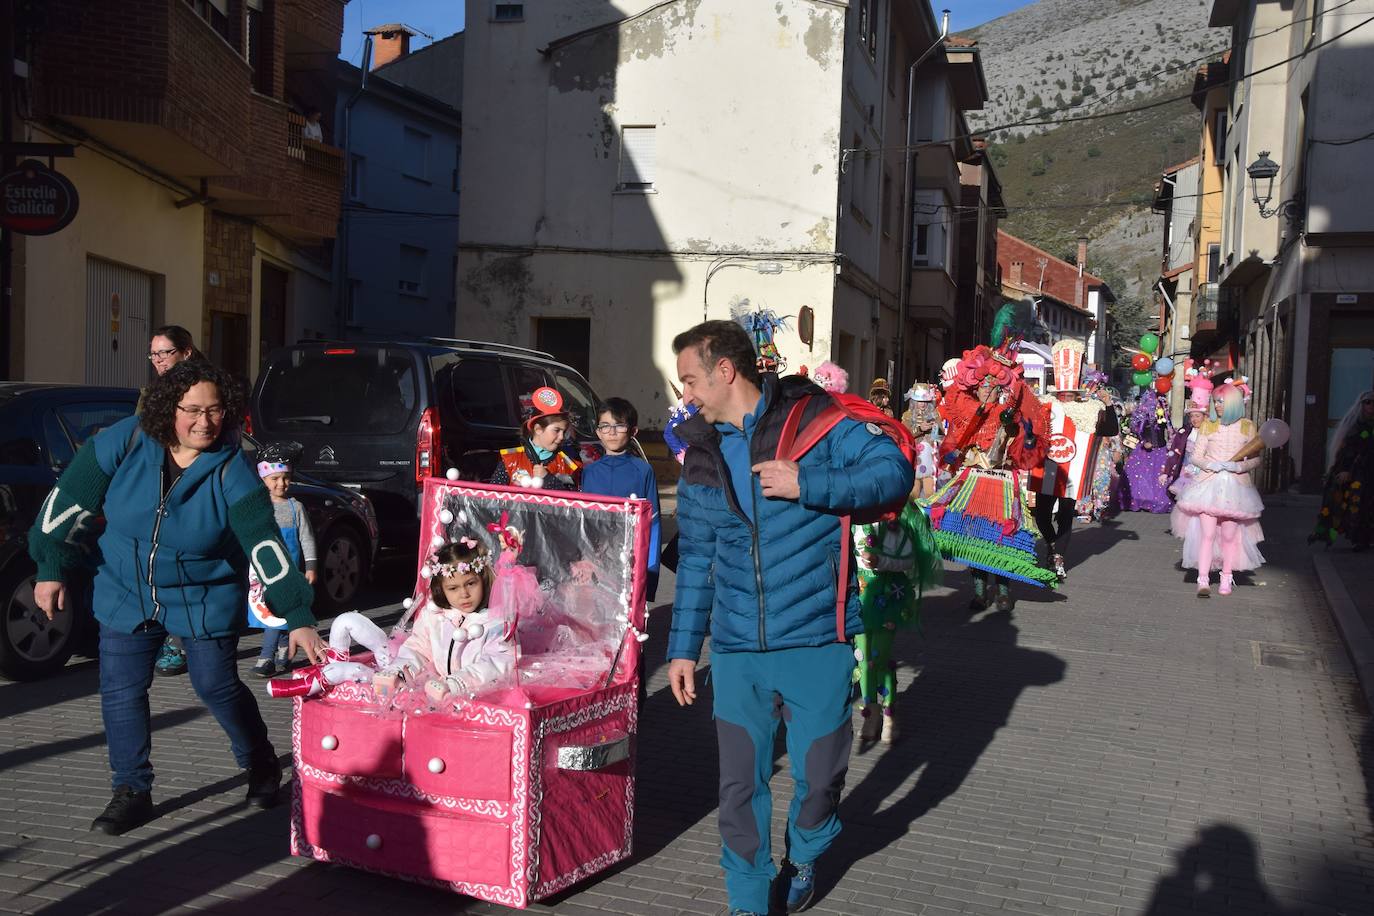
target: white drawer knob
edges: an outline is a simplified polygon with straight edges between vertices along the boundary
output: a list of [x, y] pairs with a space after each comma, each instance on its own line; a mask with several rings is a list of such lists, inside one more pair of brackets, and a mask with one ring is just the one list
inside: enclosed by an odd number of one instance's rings
[[445, 763], [440, 757], [433, 757], [427, 762], [428, 770], [433, 774], [441, 774], [445, 769]]
[[368, 849], [373, 850], [381, 849], [382, 843], [382, 838], [377, 834], [371, 834], [366, 837], [365, 843]]
[[326, 735], [321, 740], [321, 747], [327, 751], [334, 751], [338, 746], [338, 740], [336, 736], [332, 735]]

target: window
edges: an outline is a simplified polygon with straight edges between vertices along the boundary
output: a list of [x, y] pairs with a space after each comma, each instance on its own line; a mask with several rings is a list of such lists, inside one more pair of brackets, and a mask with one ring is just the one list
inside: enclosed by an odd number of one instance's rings
[[357, 154], [351, 154], [349, 176], [349, 198], [354, 201], [361, 201], [364, 195], [365, 179], [365, 157]]
[[868, 19], [868, 32], [866, 38], [868, 54], [871, 61], [876, 62], [877, 54], [877, 43], [878, 31], [877, 26], [878, 10], [881, 0], [867, 0], [871, 6]]
[[451, 190], [455, 193], [459, 192], [460, 188], [459, 183], [461, 159], [461, 142], [455, 145], [454, 162], [451, 179]]
[[947, 204], [943, 192], [931, 189], [917, 189], [915, 196], [915, 207], [912, 215], [914, 226], [913, 267], [922, 268], [946, 268], [949, 261], [948, 253], [949, 237], [946, 222], [949, 216]]
[[273, 30], [269, 6], [270, 0], [246, 0], [246, 24], [244, 57], [252, 69], [253, 89], [261, 95], [273, 96], [274, 78]]
[[864, 193], [861, 160], [865, 159], [862, 150], [862, 140], [859, 134], [855, 133], [852, 138], [851, 145], [852, 152], [848, 164], [848, 178], [849, 200], [850, 207], [862, 218], [863, 214], [862, 203]]
[[229, 40], [228, 0], [186, 0], [187, 5], [201, 18], [208, 22], [215, 32], [227, 41]]
[[493, 2], [491, 20], [495, 22], [516, 22], [523, 21], [523, 3], [501, 2]]
[[1224, 109], [1219, 109], [1213, 112], [1214, 119], [1213, 136], [1213, 165], [1222, 165], [1226, 162], [1227, 114]]
[[89, 439], [102, 430], [127, 417], [133, 412], [130, 403], [102, 402], [100, 403], [79, 403], [64, 405], [56, 410], [61, 424], [70, 438], [72, 447], [77, 450]]
[[506, 392], [501, 365], [499, 361], [483, 359], [464, 359], [452, 368], [450, 378], [454, 402], [461, 416], [469, 423], [484, 425], [511, 427], [520, 425]]
[[858, 26], [856, 30], [856, 35], [861, 46], [866, 43], [871, 13], [871, 6], [872, 0], [860, 0], [856, 3], [858, 20]]
[[430, 135], [422, 131], [409, 127], [405, 127], [403, 133], [402, 158], [402, 173], [407, 177], [428, 182], [428, 167]]
[[416, 296], [424, 296], [426, 289], [425, 277], [426, 271], [427, 251], [423, 248], [402, 244], [400, 248], [398, 282], [400, 293]]
[[1208, 246], [1208, 253], [1207, 282], [1214, 283], [1218, 282], [1221, 269], [1221, 245], [1218, 243], [1210, 243]]
[[570, 366], [584, 374], [589, 373], [590, 355], [591, 321], [587, 318], [535, 318], [535, 348], [550, 353], [559, 362]]
[[622, 128], [622, 140], [618, 190], [654, 190], [656, 181], [656, 129], [652, 126], [627, 126]]
[[353, 344], [334, 353], [311, 349], [291, 351], [291, 357], [269, 366], [258, 399], [259, 412], [254, 413], [254, 423], [263, 422], [264, 441], [272, 437], [273, 431], [340, 434], [393, 434], [407, 428], [417, 406], [419, 386], [414, 358], [406, 351], [389, 350], [379, 345]]
[[894, 205], [893, 182], [891, 173], [888, 169], [884, 169], [882, 188], [883, 199], [882, 204], [882, 231], [885, 236], [892, 236], [892, 229]]

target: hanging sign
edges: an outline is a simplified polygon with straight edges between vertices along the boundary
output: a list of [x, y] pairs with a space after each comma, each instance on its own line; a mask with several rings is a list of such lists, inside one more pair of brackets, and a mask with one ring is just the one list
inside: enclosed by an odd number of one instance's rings
[[46, 235], [56, 233], [68, 225], [76, 216], [79, 206], [79, 197], [74, 185], [66, 177], [31, 158], [20, 164], [18, 168], [0, 177], [0, 226], [23, 235]]

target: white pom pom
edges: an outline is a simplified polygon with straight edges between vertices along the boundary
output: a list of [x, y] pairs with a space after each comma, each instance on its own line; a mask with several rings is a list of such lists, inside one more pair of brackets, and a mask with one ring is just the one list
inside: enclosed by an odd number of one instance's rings
[[427, 580], [433, 577], [434, 573], [430, 566], [426, 565], [421, 568], [421, 577]]
[[642, 632], [638, 632], [636, 635], [636, 639], [641, 643], [646, 642], [649, 638], [649, 634]]
[[465, 628], [465, 632], [469, 640], [477, 639], [482, 635], [483, 629], [482, 625], [478, 624], [470, 624]]
[[439, 774], [445, 771], [445, 763], [440, 757], [433, 757], [428, 762], [427, 766], [429, 771], [433, 774]]
[[414, 599], [410, 597], [406, 597], [402, 602], [403, 609], [409, 610], [413, 605]]
[[528, 485], [531, 488], [542, 489], [544, 486], [544, 478], [540, 477], [530, 477]]
[[435, 535], [431, 540], [431, 546], [436, 549], [443, 546], [447, 541], [442, 535]]
[[332, 735], [324, 735], [321, 740], [321, 746], [324, 750], [331, 751], [335, 750], [338, 746], [338, 740], [336, 736]]
[[454, 516], [452, 512], [446, 508], [440, 511], [438, 518], [442, 525], [450, 525], [454, 520]]
[[381, 848], [382, 844], [382, 838], [377, 834], [371, 834], [367, 836], [365, 843], [368, 849], [373, 850], [377, 850]]
[[455, 468], [452, 467], [446, 470], [445, 477], [450, 481], [456, 481], [459, 476], [459, 471]]

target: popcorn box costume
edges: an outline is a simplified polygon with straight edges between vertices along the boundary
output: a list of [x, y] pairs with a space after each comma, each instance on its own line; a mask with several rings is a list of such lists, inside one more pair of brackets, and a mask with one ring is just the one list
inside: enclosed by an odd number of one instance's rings
[[[645, 624], [644, 596], [651, 510], [647, 501], [428, 479], [423, 494], [420, 557], [471, 532], [482, 532], [493, 556], [506, 547], [485, 614], [471, 614], [460, 632], [437, 615], [386, 647], [400, 656], [406, 641], [429, 649], [429, 665], [490, 661], [491, 680], [436, 702], [422, 691], [401, 690], [388, 702], [371, 684], [345, 682], [314, 698], [296, 698], [293, 726], [294, 766], [291, 839], [292, 853], [439, 887], [520, 909], [624, 860], [631, 852], [634, 805], [634, 736], [637, 730], [639, 659]], [[487, 652], [494, 629], [512, 629], [513, 665], [502, 673], [498, 652]], [[421, 603], [431, 591], [424, 558], [413, 595]], [[504, 541], [508, 528], [523, 533], [518, 561]]]
[[[1096, 431], [1106, 405], [1097, 399], [1065, 402], [1053, 397], [1048, 403], [1050, 419], [1046, 459], [1042, 466], [1031, 473], [1031, 487], [1036, 493], [1075, 500], [1081, 498], [1092, 485], [1092, 473], [1096, 467], [1101, 438]], [[1082, 341], [1066, 340], [1057, 342], [1051, 350], [1057, 391], [1081, 391], [1080, 385], [1084, 347]]]

